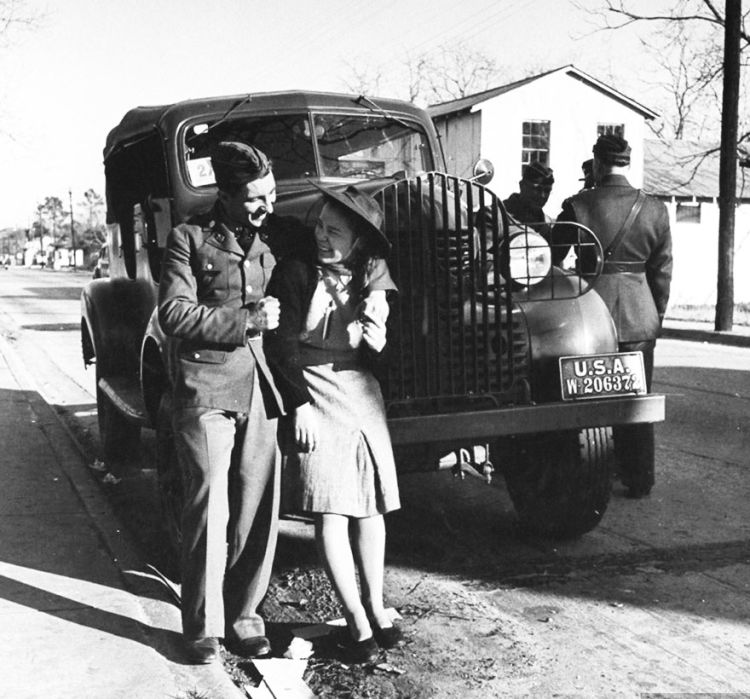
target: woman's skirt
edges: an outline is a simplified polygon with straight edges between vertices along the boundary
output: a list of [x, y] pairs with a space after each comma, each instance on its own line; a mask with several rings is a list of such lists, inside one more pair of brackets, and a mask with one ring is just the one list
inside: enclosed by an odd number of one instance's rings
[[290, 445], [285, 460], [285, 510], [337, 514], [360, 518], [382, 514], [400, 508], [396, 470], [380, 386], [371, 372], [358, 369], [334, 369], [333, 363], [304, 367], [304, 375], [308, 385], [318, 423], [319, 442], [315, 450], [309, 453], [297, 452], [292, 439], [286, 440]]

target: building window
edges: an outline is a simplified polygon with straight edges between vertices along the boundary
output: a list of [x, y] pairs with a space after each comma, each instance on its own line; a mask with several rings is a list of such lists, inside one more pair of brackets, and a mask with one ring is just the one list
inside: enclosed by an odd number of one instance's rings
[[701, 223], [701, 207], [700, 203], [686, 202], [677, 202], [676, 211], [676, 222], [695, 223]]
[[545, 165], [549, 166], [550, 138], [550, 121], [535, 120], [523, 122], [522, 129], [522, 165], [537, 161]]
[[597, 137], [604, 135], [615, 135], [624, 138], [625, 124], [599, 123], [597, 126]]

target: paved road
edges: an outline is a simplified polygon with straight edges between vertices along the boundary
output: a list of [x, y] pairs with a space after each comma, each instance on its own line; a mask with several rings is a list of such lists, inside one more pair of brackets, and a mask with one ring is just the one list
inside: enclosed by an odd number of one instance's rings
[[[388, 590], [393, 604], [407, 612], [406, 621], [417, 639], [399, 661], [413, 685], [434, 688], [436, 696], [484, 696], [618, 693], [627, 697], [646, 692], [750, 692], [750, 465], [747, 455], [750, 451], [750, 349], [663, 339], [657, 349], [656, 390], [667, 394], [667, 422], [658, 427], [658, 482], [651, 499], [627, 501], [618, 487], [601, 526], [577, 542], [555, 543], [525, 538], [516, 530], [513, 510], [503, 485], [488, 487], [473, 479], [457, 484], [446, 472], [402, 477], [403, 510], [390, 519]], [[0, 276], [0, 324], [10, 327], [15, 344], [37, 376], [47, 401], [74, 414], [95, 437], [93, 374], [82, 370], [79, 353], [77, 291], [83, 278], [60, 273], [14, 272], [13, 294]], [[297, 526], [282, 537], [277, 568], [281, 571], [315, 564], [308, 531]]]

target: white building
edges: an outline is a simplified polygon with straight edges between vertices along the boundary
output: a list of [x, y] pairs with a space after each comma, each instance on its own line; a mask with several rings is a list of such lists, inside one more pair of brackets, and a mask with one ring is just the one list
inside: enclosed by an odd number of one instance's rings
[[646, 120], [655, 118], [658, 114], [573, 66], [569, 65], [463, 98], [430, 106], [428, 110], [442, 139], [449, 172], [462, 177], [471, 177], [473, 165], [480, 157], [490, 159], [495, 167], [495, 177], [488, 187], [503, 199], [518, 189], [522, 165], [532, 160], [540, 160], [554, 170], [555, 183], [545, 211], [553, 217], [559, 213], [562, 201], [581, 188], [581, 162], [592, 157], [592, 147], [600, 133], [620, 133], [632, 147], [630, 181], [639, 188], [643, 181], [643, 143], [647, 129]]
[[[715, 305], [717, 287], [719, 211], [718, 204], [719, 182], [719, 154], [717, 145], [680, 140], [665, 142], [648, 139], [645, 143], [645, 159], [644, 190], [664, 201], [669, 211], [673, 241], [674, 268], [670, 305]], [[736, 196], [738, 204], [735, 211], [734, 286], [734, 303], [750, 303], [750, 275], [746, 274], [750, 266], [750, 170], [738, 167]]]

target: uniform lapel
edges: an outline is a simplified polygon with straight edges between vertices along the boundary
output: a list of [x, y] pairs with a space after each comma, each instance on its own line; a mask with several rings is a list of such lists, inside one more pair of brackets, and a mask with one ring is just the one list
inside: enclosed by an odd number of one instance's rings
[[248, 252], [248, 259], [253, 259], [258, 257], [263, 254], [270, 252], [270, 249], [265, 242], [264, 243], [259, 234], [256, 234], [254, 238], [250, 248]]
[[216, 222], [212, 228], [211, 233], [207, 239], [207, 243], [223, 251], [243, 257], [244, 254], [233, 233], [226, 225], [220, 222]]

